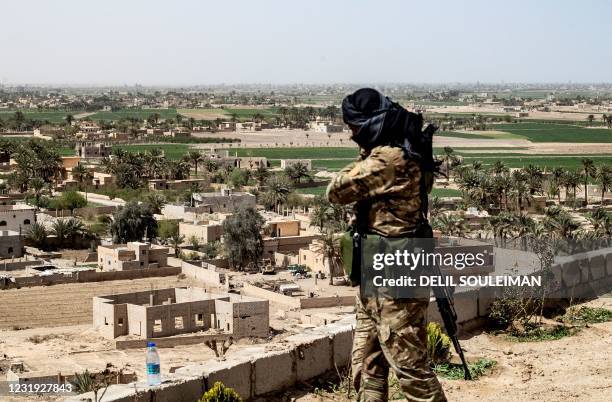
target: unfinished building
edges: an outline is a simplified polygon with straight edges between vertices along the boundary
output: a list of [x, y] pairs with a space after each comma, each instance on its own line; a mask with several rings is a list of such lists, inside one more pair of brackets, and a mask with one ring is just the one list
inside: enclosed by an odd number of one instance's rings
[[236, 338], [249, 337], [265, 337], [269, 335], [269, 301], [230, 293], [222, 294], [212, 294], [201, 288], [190, 288], [181, 287], [95, 297], [93, 299], [93, 326], [105, 337], [111, 339], [124, 335], [133, 335], [148, 339], [164, 337], [213, 329], [219, 332], [229, 334]]

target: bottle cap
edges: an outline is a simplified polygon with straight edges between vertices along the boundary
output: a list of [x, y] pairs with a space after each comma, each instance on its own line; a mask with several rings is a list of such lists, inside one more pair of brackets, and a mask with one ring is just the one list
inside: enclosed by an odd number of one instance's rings
[[148, 342], [147, 345], [147, 347], [154, 347], [157, 345], [153, 342]]

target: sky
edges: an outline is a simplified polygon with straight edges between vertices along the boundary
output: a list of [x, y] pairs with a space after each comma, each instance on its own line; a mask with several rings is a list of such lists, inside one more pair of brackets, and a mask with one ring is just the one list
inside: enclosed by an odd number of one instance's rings
[[171, 86], [255, 83], [262, 84], [392, 83], [501, 82], [591, 83], [612, 82], [612, 1], [602, 0], [482, 0], [373, 1], [355, 0], [225, 0], [221, 1], [193, 0], [158, 1], [154, 0], [20, 0], [3, 2], [0, 23], [0, 82], [5, 84], [144, 85], [166, 85]]

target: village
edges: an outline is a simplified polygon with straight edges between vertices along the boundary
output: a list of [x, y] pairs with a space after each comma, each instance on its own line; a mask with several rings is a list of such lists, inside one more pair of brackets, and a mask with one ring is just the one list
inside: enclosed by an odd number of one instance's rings
[[[355, 300], [360, 288], [353, 287], [343, 271], [337, 239], [348, 227], [351, 208], [329, 203], [324, 191], [338, 170], [359, 157], [335, 100], [346, 88], [331, 89], [309, 88], [263, 95], [259, 92], [175, 92], [121, 93], [113, 90], [85, 95], [5, 88], [0, 94], [0, 379], [20, 384], [77, 383], [83, 373], [107, 373], [108, 400], [129, 400], [131, 391], [151, 394], [160, 400], [175, 400], [177, 393], [187, 393], [195, 399], [219, 378], [247, 399], [263, 398], [347, 366], [350, 359]], [[592, 299], [610, 292], [612, 281], [612, 254], [608, 246], [612, 229], [611, 106], [610, 97], [563, 95], [568, 89], [539, 90], [536, 97], [502, 94], [496, 89], [456, 92], [434, 89], [405, 99], [404, 105], [441, 127], [433, 145], [442, 169], [430, 198], [429, 218], [435, 230], [438, 251], [452, 254], [479, 253], [487, 256], [483, 266], [461, 272], [487, 277], [514, 270], [527, 276], [544, 270], [528, 239], [545, 234], [549, 239], [601, 239], [597, 246], [577, 248], [572, 258], [557, 259], [545, 269], [553, 274], [552, 295]], [[477, 352], [482, 335], [471, 335], [495, 318], [496, 298], [485, 286], [471, 286], [455, 294], [455, 306], [470, 360], [492, 370], [505, 364], [503, 352], [493, 357]], [[157, 391], [146, 388], [142, 349], [154, 339], [163, 357], [162, 375], [170, 381]], [[442, 321], [433, 301], [428, 312], [431, 321]], [[557, 328], [541, 327], [534, 332], [511, 335], [527, 337]], [[326, 99], [310, 106], [305, 100], [315, 94]], [[451, 267], [441, 267], [445, 275], [457, 275]], [[568, 148], [572, 136], [580, 138]]]

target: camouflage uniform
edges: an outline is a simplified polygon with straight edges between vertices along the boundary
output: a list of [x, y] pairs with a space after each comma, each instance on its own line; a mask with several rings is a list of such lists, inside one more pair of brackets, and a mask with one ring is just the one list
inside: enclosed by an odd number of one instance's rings
[[[398, 379], [402, 392], [408, 401], [431, 402], [447, 401], [435, 375], [430, 369], [426, 346], [426, 315], [429, 299], [397, 299], [364, 297], [357, 300], [357, 324], [353, 346], [352, 363], [353, 382], [358, 392], [358, 401], [387, 401], [389, 367], [393, 370]], [[380, 146], [374, 148], [369, 155], [362, 155], [362, 159], [344, 168], [332, 181], [327, 190], [328, 199], [332, 202], [343, 204], [368, 200], [372, 202], [367, 223], [370, 231], [387, 237], [408, 236], [412, 234], [420, 218], [420, 169], [415, 161], [403, 159], [403, 150], [397, 147]]]

